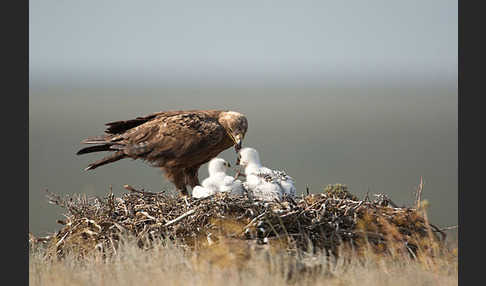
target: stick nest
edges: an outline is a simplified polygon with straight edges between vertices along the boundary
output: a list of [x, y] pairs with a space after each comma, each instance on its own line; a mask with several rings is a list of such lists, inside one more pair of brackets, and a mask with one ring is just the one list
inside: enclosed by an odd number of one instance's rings
[[442, 242], [445, 238], [445, 233], [429, 223], [421, 210], [414, 208], [398, 207], [385, 195], [375, 195], [372, 201], [367, 196], [363, 201], [348, 192], [346, 185], [328, 185], [322, 193], [304, 195], [294, 199], [285, 197], [282, 201], [266, 202], [252, 199], [246, 196], [237, 197], [221, 194], [202, 199], [187, 198], [135, 190], [131, 187], [125, 186], [130, 191], [116, 198], [110, 191], [105, 198], [93, 197], [89, 198], [83, 195], [62, 198], [56, 194], [48, 193], [49, 202], [65, 209], [65, 220], [57, 222], [64, 226], [57, 232], [44, 238], [30, 237], [31, 246], [41, 244], [47, 247], [48, 256], [61, 257], [70, 252], [80, 256], [97, 251], [105, 255], [116, 253], [118, 246], [128, 237], [135, 238], [139, 247], [148, 248], [154, 240], [173, 241], [178, 245], [190, 249], [195, 249], [216, 243], [221, 239], [233, 239], [242, 240], [257, 247], [279, 247], [289, 251], [322, 251], [336, 255], [340, 246], [359, 251], [370, 246], [375, 252], [384, 253], [392, 247], [416, 256], [419, 249], [427, 248], [426, 241]]

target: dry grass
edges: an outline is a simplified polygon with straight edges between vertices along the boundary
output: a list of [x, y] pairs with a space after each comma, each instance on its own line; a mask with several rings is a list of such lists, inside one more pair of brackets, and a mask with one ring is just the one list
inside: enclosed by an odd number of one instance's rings
[[96, 254], [80, 259], [70, 255], [60, 259], [46, 259], [42, 250], [31, 251], [29, 265], [30, 285], [202, 285], [275, 285], [279, 284], [306, 285], [458, 285], [458, 271], [457, 250], [453, 245], [434, 257], [426, 256], [413, 259], [406, 255], [378, 255], [371, 251], [359, 256], [351, 253], [336, 259], [330, 258], [323, 254], [294, 256], [271, 248], [256, 250], [249, 247], [241, 240], [228, 240], [197, 251], [186, 251], [169, 242], [156, 242], [150, 250], [141, 250], [134, 240], [123, 244], [118, 250], [117, 255], [105, 259]]

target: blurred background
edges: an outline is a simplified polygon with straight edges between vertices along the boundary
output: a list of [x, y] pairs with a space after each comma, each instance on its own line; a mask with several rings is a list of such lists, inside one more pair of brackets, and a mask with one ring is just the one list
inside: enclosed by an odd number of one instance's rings
[[[111, 185], [116, 196], [126, 192], [121, 186], [128, 184], [154, 192], [173, 187], [162, 176], [161, 171], [140, 161], [123, 160], [89, 172], [82, 171], [89, 163], [100, 158], [104, 153], [75, 156], [83, 138], [103, 134], [106, 122], [133, 118], [153, 112], [177, 109], [230, 109], [245, 113], [250, 123], [244, 146], [256, 147], [265, 166], [284, 170], [296, 179], [299, 194], [308, 186], [313, 193], [321, 192], [327, 184], [345, 183], [351, 192], [361, 198], [368, 192], [388, 194], [398, 205], [412, 206], [421, 175], [424, 179], [423, 198], [430, 201], [430, 221], [441, 226], [457, 224], [458, 160], [457, 88], [458, 20], [457, 1], [434, 0], [426, 1], [250, 1], [230, 3], [226, 1], [125, 1], [90, 0], [76, 1], [31, 0], [29, 8], [29, 77], [29, 230], [38, 236], [57, 231], [56, 219], [62, 218], [62, 209], [48, 204], [44, 189], [61, 194], [106, 195]], [[236, 157], [231, 148], [220, 155], [234, 164]], [[207, 165], [200, 169], [200, 178], [207, 177]]]

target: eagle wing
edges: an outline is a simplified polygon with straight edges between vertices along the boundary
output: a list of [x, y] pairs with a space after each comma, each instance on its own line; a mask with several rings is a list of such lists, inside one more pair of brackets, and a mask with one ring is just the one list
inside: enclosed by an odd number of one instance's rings
[[203, 153], [225, 140], [227, 136], [226, 132], [222, 126], [217, 122], [217, 117], [208, 112], [196, 111], [187, 111], [183, 112], [166, 112], [149, 115], [145, 117], [127, 121], [123, 123], [114, 123], [109, 126], [114, 128], [109, 132], [118, 132], [141, 121], [146, 120], [146, 122], [131, 128], [120, 134], [115, 134], [109, 137], [109, 142], [112, 144], [111, 149], [122, 150], [127, 155], [131, 157], [142, 157], [147, 160], [152, 161], [162, 157], [166, 158], [179, 158], [189, 156], [193, 157], [199, 153]]
[[[133, 128], [152, 120], [158, 117], [170, 117], [175, 115], [182, 114], [190, 112], [198, 112], [197, 110], [193, 110], [187, 111], [177, 110], [179, 111], [162, 111], [150, 114], [145, 116], [141, 116], [134, 119], [110, 122], [109, 122], [104, 125], [108, 126], [105, 131], [105, 133], [110, 134], [121, 134]], [[216, 111], [218, 110], [213, 110]]]

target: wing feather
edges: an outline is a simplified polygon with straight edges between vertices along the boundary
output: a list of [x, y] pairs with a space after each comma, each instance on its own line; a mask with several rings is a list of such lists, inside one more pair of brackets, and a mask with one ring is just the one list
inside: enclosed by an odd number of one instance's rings
[[216, 118], [205, 112], [185, 112], [160, 113], [151, 119], [118, 135], [112, 136], [109, 141], [118, 143], [125, 146], [124, 152], [129, 156], [144, 156], [147, 160], [155, 159], [159, 157], [169, 157], [176, 158], [188, 156], [194, 156], [200, 153], [208, 152], [207, 149], [221, 143], [226, 135], [226, 131], [218, 122]]

